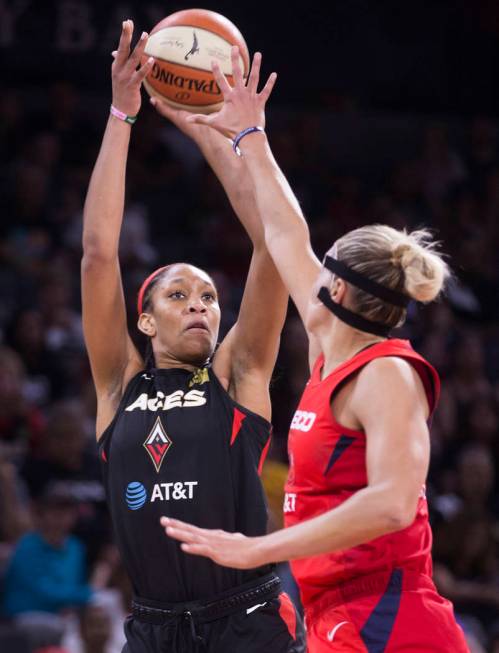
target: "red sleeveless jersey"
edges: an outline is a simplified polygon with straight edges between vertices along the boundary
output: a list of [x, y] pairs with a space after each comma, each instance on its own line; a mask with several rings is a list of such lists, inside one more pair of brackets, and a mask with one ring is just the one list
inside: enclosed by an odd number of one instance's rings
[[[284, 509], [285, 525], [291, 526], [337, 507], [353, 494], [367, 485], [366, 456], [366, 433], [342, 427], [335, 421], [330, 406], [331, 397], [337, 389], [375, 358], [393, 356], [405, 359], [417, 370], [424, 385], [431, 413], [435, 407], [439, 396], [440, 384], [438, 375], [432, 366], [413, 350], [407, 340], [391, 339], [365, 349], [339, 366], [324, 379], [320, 378], [324, 359], [323, 354], [318, 358], [291, 423], [289, 441], [290, 470], [287, 482]], [[432, 574], [431, 551], [432, 538], [424, 487], [422, 487], [415, 520], [409, 527], [352, 548], [292, 561], [291, 566], [300, 588], [305, 606], [338, 584], [369, 575], [401, 568], [428, 575]]]

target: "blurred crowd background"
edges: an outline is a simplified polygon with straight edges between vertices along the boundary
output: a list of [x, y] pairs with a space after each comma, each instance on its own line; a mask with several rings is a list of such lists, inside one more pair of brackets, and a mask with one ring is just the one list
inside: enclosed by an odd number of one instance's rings
[[[123, 643], [122, 622], [128, 610], [131, 591], [114, 545], [102, 487], [94, 433], [95, 397], [82, 336], [79, 285], [83, 201], [111, 101], [107, 58], [95, 74], [95, 86], [44, 68], [37, 84], [33, 66], [25, 79], [14, 75], [0, 95], [0, 632], [1, 652], [118, 653]], [[277, 90], [268, 110], [268, 132], [274, 152], [298, 197], [309, 222], [315, 250], [320, 257], [338, 236], [355, 227], [377, 222], [410, 229], [425, 225], [435, 230], [455, 274], [444, 297], [432, 306], [411, 306], [407, 323], [399, 332], [436, 366], [443, 380], [442, 399], [432, 427], [432, 460], [427, 489], [434, 531], [435, 579], [442, 593], [454, 601], [457, 614], [475, 653], [499, 653], [499, 170], [499, 116], [495, 92], [453, 95], [451, 84], [432, 99], [420, 77], [420, 95], [397, 97], [397, 80], [374, 96], [333, 77], [332, 85], [317, 81], [317, 101], [311, 101], [309, 89], [300, 103], [287, 66], [282, 94]], [[206, 269], [215, 278], [222, 301], [222, 336], [236, 318], [250, 255], [250, 243], [232, 213], [220, 186], [194, 145], [145, 104], [133, 132], [128, 168], [126, 208], [119, 250], [133, 336], [139, 338], [134, 322], [135, 296], [142, 280], [155, 266], [186, 260]], [[290, 307], [273, 381], [274, 441], [264, 473], [273, 527], [280, 526], [288, 426], [308, 374], [305, 336], [295, 311]], [[0, 41], [11, 74], [15, 72], [16, 41], [5, 42], [8, 26], [5, 22]], [[476, 2], [486, 12], [485, 33], [498, 35], [499, 15], [487, 2]], [[481, 49], [491, 81], [499, 51], [487, 50], [485, 36]], [[354, 9], [391, 4], [354, 2]], [[435, 70], [428, 69], [428, 80], [436, 80]], [[441, 57], [434, 62], [446, 74]]]

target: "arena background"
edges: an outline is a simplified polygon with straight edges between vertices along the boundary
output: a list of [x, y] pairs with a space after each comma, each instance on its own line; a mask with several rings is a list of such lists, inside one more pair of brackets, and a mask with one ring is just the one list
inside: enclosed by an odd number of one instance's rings
[[[441, 403], [432, 428], [432, 460], [428, 488], [434, 534], [435, 577], [442, 592], [453, 599], [473, 651], [499, 652], [498, 486], [499, 482], [499, 221], [499, 3], [492, 0], [414, 2], [361, 0], [288, 3], [246, 1], [200, 4], [225, 14], [239, 26], [251, 49], [264, 52], [264, 72], [276, 70], [280, 76], [268, 109], [268, 131], [273, 148], [305, 211], [319, 256], [341, 233], [363, 224], [378, 222], [411, 228], [424, 225], [436, 230], [456, 274], [444, 299], [432, 307], [413, 307], [403, 334], [438, 368], [444, 383]], [[23, 533], [40, 527], [41, 507], [57, 480], [76, 501], [78, 517], [74, 531], [86, 548], [86, 576], [73, 581], [81, 585], [100, 576], [110, 588], [82, 611], [3, 618], [0, 623], [0, 651], [26, 653], [57, 644], [67, 653], [120, 651], [122, 619], [128, 608], [129, 589], [111, 541], [93, 435], [95, 402], [80, 324], [79, 273], [82, 204], [110, 104], [110, 62], [123, 18], [134, 18], [137, 34], [188, 3], [0, 0], [0, 57], [3, 83], [0, 95], [0, 592], [5, 593], [4, 573]], [[249, 245], [212, 174], [194, 147], [145, 103], [133, 132], [127, 176], [127, 204], [120, 252], [130, 311], [140, 282], [158, 264], [187, 259], [213, 273], [222, 295], [224, 331], [234, 320], [250, 254]], [[291, 307], [273, 384], [275, 439], [265, 476], [275, 525], [279, 525], [287, 429], [307, 374], [304, 333]], [[64, 579], [50, 579], [30, 559], [29, 576], [48, 592], [64, 591]], [[61, 641], [62, 624], [69, 625]]]

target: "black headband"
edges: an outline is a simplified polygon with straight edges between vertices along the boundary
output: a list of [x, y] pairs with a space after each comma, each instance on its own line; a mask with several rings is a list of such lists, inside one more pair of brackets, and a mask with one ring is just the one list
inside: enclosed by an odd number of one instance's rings
[[406, 308], [410, 301], [410, 297], [405, 294], [387, 287], [346, 266], [343, 262], [336, 259], [330, 256], [326, 256], [324, 262], [324, 266], [336, 275], [360, 289], [388, 303], [401, 307]]
[[332, 300], [329, 291], [326, 287], [321, 287], [318, 297], [328, 309], [342, 321], [350, 326], [359, 330], [383, 337], [387, 337], [390, 335], [391, 327], [385, 324], [369, 320], [358, 314], [353, 312]]

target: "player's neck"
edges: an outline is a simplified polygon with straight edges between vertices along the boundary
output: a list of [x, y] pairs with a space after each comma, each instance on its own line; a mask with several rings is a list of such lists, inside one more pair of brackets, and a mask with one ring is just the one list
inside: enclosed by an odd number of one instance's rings
[[362, 350], [370, 346], [384, 341], [386, 339], [369, 333], [359, 331], [350, 327], [339, 320], [334, 320], [334, 324], [332, 329], [320, 339], [321, 349], [324, 355], [324, 364], [322, 372], [322, 376], [324, 377], [331, 373], [334, 369], [349, 359]]
[[188, 362], [181, 360], [170, 353], [166, 352], [164, 353], [155, 353], [154, 357], [155, 363], [154, 367], [158, 369], [184, 369], [191, 372], [194, 372], [205, 364], [201, 362], [199, 364]]

